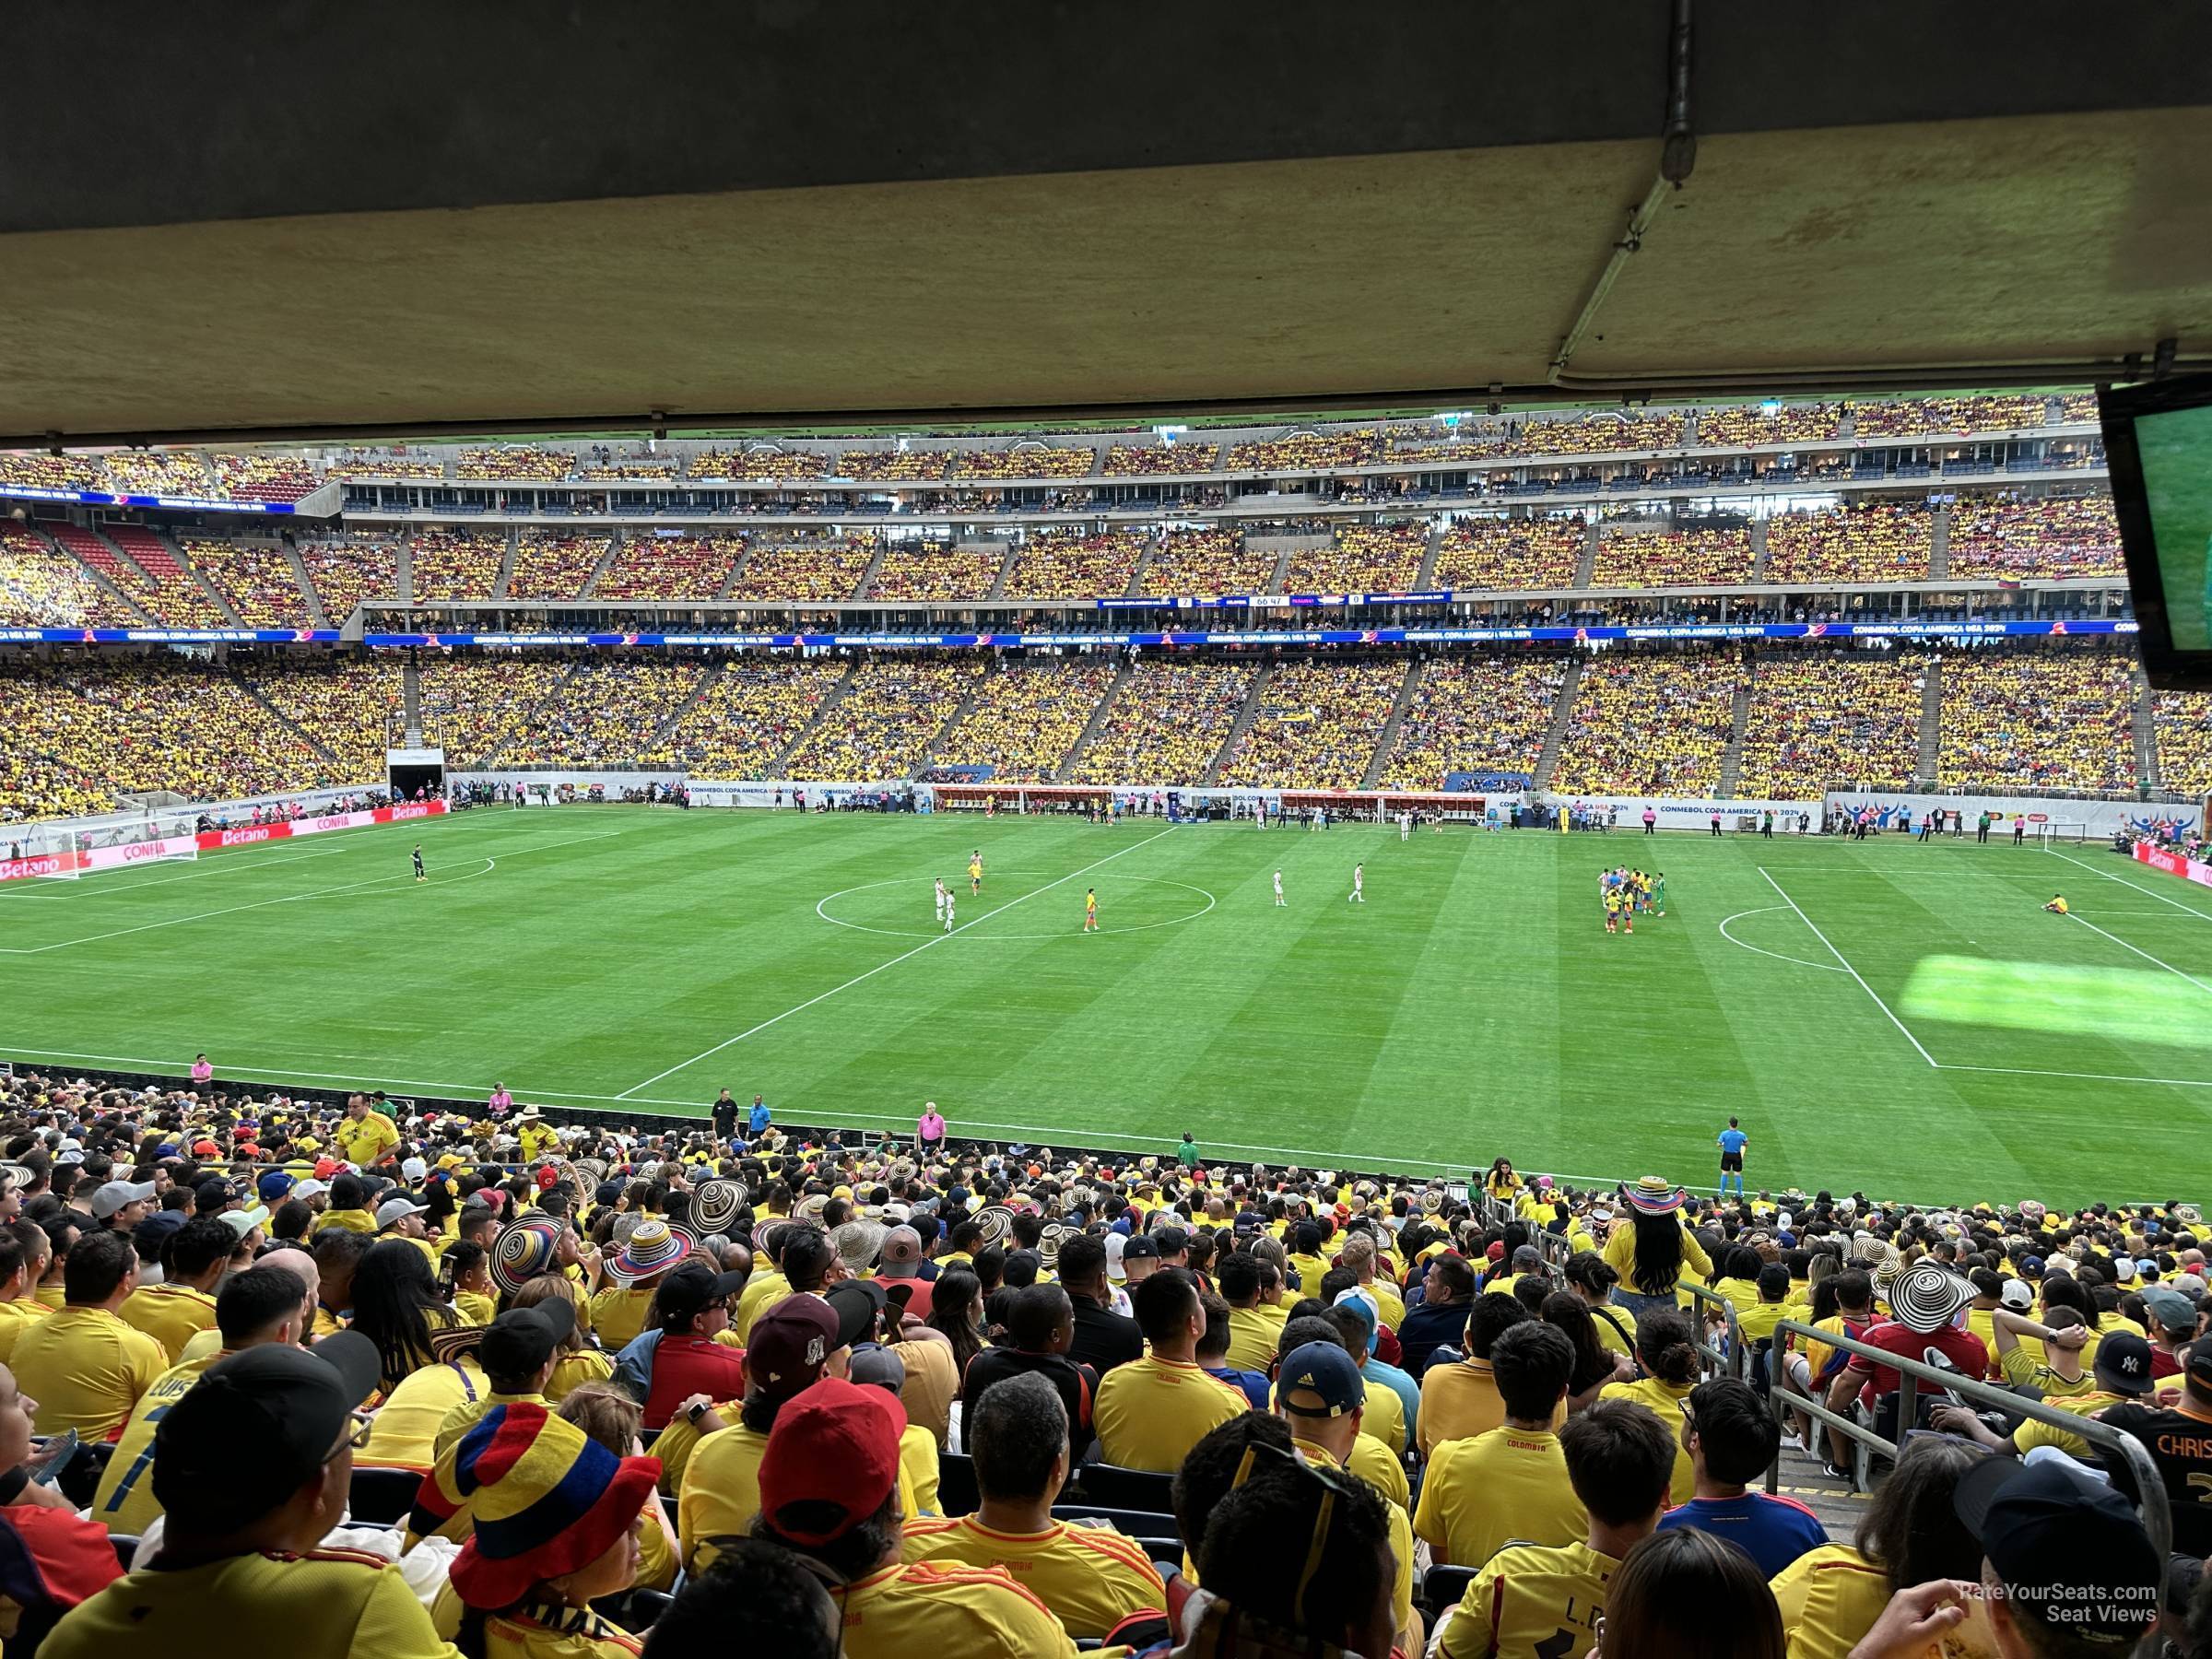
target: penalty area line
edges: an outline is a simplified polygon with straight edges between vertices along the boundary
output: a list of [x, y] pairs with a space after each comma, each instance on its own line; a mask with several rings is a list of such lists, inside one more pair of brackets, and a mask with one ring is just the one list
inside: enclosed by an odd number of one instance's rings
[[839, 994], [986, 921], [1153, 842], [1172, 832], [1171, 826], [987, 912], [969, 923], [960, 924], [772, 1017], [622, 1091], [616, 1100], [629, 1100], [645, 1088], [720, 1053], [792, 1017]]
[[1926, 1063], [1934, 1069], [1939, 1065], [1934, 1057], [1876, 992], [1763, 866], [1757, 866], [1761, 876], [1829, 951]]

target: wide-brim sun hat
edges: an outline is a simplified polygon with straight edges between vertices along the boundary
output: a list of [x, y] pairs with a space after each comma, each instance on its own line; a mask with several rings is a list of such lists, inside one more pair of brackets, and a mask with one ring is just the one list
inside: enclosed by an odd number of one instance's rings
[[1041, 1233], [1037, 1253], [1042, 1265], [1048, 1270], [1055, 1269], [1059, 1252], [1065, 1240], [1069, 1237], [1077, 1236], [1080, 1230], [1067, 1223], [1053, 1221], [1046, 1223]]
[[977, 1211], [973, 1218], [981, 1230], [980, 1243], [986, 1247], [1002, 1243], [1010, 1234], [1014, 1214], [1011, 1208], [1005, 1206], [992, 1206]]
[[747, 1193], [742, 1182], [728, 1177], [713, 1177], [699, 1182], [693, 1191], [690, 1210], [691, 1220], [704, 1233], [727, 1233], [746, 1204]]
[[1658, 1176], [1647, 1175], [1624, 1190], [1629, 1204], [1641, 1214], [1654, 1216], [1666, 1215], [1679, 1210], [1688, 1201], [1686, 1191]]
[[1888, 1299], [1894, 1319], [1917, 1334], [1931, 1335], [1950, 1326], [1959, 1311], [1972, 1299], [1972, 1290], [1967, 1282], [1937, 1265], [1923, 1263], [1900, 1275], [1890, 1288]]
[[688, 1233], [672, 1227], [666, 1220], [652, 1217], [638, 1223], [610, 1268], [618, 1278], [634, 1280], [664, 1273], [683, 1262], [694, 1248]]
[[559, 1269], [559, 1245], [563, 1223], [548, 1218], [515, 1222], [500, 1232], [493, 1244], [489, 1265], [495, 1283], [509, 1296], [516, 1295], [530, 1280]]
[[854, 1275], [865, 1273], [875, 1265], [888, 1230], [879, 1222], [861, 1218], [842, 1223], [830, 1233], [831, 1241], [846, 1271]]

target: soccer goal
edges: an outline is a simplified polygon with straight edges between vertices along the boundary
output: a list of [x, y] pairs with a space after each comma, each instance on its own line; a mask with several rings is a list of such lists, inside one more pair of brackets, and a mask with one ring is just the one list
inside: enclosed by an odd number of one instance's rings
[[77, 879], [86, 866], [87, 848], [81, 844], [85, 837], [72, 830], [31, 829], [18, 838], [10, 838], [29, 867], [27, 873], [39, 879]]
[[2087, 823], [2047, 821], [2033, 827], [2039, 844], [2046, 847], [2065, 843], [2082, 844], [2088, 839]]

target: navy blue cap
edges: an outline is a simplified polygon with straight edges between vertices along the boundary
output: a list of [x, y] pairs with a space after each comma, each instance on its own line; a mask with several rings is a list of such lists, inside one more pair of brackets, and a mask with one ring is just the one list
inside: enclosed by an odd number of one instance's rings
[[1337, 1418], [1363, 1406], [1367, 1388], [1357, 1365], [1340, 1343], [1315, 1341], [1301, 1346], [1284, 1359], [1277, 1378], [1277, 1399], [1287, 1412], [1299, 1417]]

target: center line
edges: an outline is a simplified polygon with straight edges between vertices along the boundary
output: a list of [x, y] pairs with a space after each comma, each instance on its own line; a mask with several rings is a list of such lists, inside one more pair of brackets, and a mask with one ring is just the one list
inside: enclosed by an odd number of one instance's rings
[[1920, 1041], [1827, 937], [1761, 865], [1759, 873], [1850, 975], [1868, 995], [1930, 1066], [1936, 1067], [1938, 1064]]
[[985, 921], [1152, 842], [1171, 832], [1171, 827], [1041, 887], [933, 938], [802, 1003], [785, 1010], [621, 1092], [614, 1099], [624, 1100], [789, 1018], [856, 985]]

